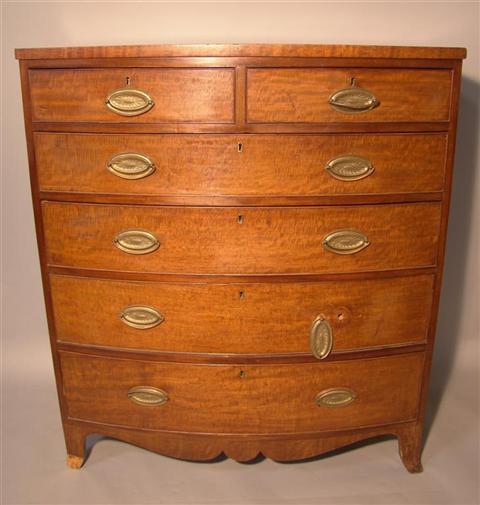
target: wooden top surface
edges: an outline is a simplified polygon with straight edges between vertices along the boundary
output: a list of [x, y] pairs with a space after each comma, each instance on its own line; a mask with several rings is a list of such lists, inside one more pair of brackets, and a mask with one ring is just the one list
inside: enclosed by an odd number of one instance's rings
[[15, 55], [16, 59], [71, 59], [94, 58], [155, 57], [252, 57], [292, 57], [383, 58], [434, 59], [461, 59], [466, 57], [466, 48], [383, 46], [339, 45], [287, 44], [236, 44], [232, 45], [214, 44], [197, 44], [195, 45], [136, 45], [114, 46], [96, 46], [76, 47], [15, 49]]

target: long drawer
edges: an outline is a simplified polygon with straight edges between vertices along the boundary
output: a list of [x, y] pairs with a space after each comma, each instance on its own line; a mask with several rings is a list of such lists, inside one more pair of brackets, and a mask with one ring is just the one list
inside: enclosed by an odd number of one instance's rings
[[414, 420], [417, 415], [421, 376], [423, 371], [424, 353], [362, 360], [313, 364], [267, 365], [204, 365], [164, 363], [95, 357], [74, 353], [60, 352], [63, 383], [70, 418], [148, 429], [211, 433], [294, 433], [344, 429]]
[[230, 208], [125, 206], [42, 202], [48, 264], [82, 268], [147, 272], [218, 274], [323, 273], [349, 272], [417, 267], [435, 265], [441, 212], [441, 203], [288, 208]]
[[451, 71], [446, 69], [429, 70], [409, 69], [374, 69], [352, 68], [343, 69], [295, 68], [261, 69], [249, 69], [247, 76], [247, 118], [250, 123], [280, 123], [391, 122], [448, 121], [449, 115], [451, 88]]
[[433, 275], [364, 280], [344, 280], [323, 282], [222, 284], [133, 282], [50, 275], [56, 335], [58, 340], [82, 344], [174, 352], [263, 354], [298, 353], [311, 353], [320, 358], [331, 352], [424, 342], [427, 336], [433, 292]]
[[205, 123], [232, 123], [234, 119], [234, 70], [230, 68], [119, 68], [115, 69], [38, 69], [29, 71], [31, 93], [32, 121], [49, 121], [53, 122], [76, 121], [82, 122], [87, 121], [114, 123], [129, 123], [133, 122], [156, 123], [194, 122]]
[[284, 135], [174, 135], [111, 135], [36, 133], [34, 139], [40, 190], [89, 193], [155, 195], [238, 195], [242, 196], [368, 194], [381, 194], [438, 191], [443, 191], [446, 147], [446, 134]]

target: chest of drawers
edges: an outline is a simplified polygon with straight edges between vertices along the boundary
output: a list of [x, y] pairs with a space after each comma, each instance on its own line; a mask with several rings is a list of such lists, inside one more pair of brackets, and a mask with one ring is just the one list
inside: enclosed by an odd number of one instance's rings
[[78, 469], [84, 462], [86, 437], [94, 433], [116, 438], [166, 455], [193, 460], [207, 460], [222, 454], [246, 462], [261, 453], [278, 461], [308, 458], [360, 440], [386, 435], [398, 436], [401, 459], [410, 472], [420, 471], [421, 440], [441, 282], [452, 172], [463, 49], [342, 46], [247, 45], [198, 46], [136, 46], [30, 49], [16, 50], [20, 65], [33, 201], [50, 336], [69, 465]]

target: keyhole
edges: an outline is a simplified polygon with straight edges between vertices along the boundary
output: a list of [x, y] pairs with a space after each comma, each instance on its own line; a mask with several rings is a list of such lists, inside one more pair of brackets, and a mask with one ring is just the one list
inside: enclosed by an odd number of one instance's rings
[[344, 318], [344, 314], [342, 313], [338, 313], [337, 317], [339, 321], [340, 320], [343, 320]]
[[244, 220], [244, 216], [240, 214], [237, 217], [237, 221], [239, 224], [243, 224]]
[[238, 151], [239, 153], [243, 152], [243, 143], [240, 143], [239, 141], [238, 146]]
[[240, 378], [244, 378], [246, 375], [245, 371], [241, 370], [239, 374]]
[[130, 82], [130, 77], [128, 76], [127, 75], [125, 79], [126, 83], [126, 86], [129, 86]]
[[245, 298], [245, 294], [243, 290], [240, 290], [239, 293], [239, 299], [242, 300]]
[[350, 86], [356, 86], [356, 79], [355, 77], [351, 77], [350, 82]]

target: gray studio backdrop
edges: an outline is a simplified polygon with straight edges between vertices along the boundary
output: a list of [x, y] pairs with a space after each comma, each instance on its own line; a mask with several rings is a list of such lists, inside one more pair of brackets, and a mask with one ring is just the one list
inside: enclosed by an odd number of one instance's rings
[[[3, 468], [2, 503], [277, 503], [476, 503], [478, 464], [478, 432], [475, 421], [478, 413], [478, 304], [479, 265], [476, 232], [479, 222], [479, 2], [223, 2], [219, 3], [103, 2], [8, 2], [2, 2], [2, 267], [3, 433], [2, 456]], [[279, 465], [268, 461], [252, 466], [226, 462], [207, 466], [179, 462], [111, 441], [99, 442], [85, 468], [78, 473], [65, 469], [63, 442], [52, 372], [31, 205], [18, 69], [13, 53], [15, 47], [208, 42], [213, 43], [314, 43], [463, 46], [469, 50], [464, 66], [452, 206], [429, 409], [429, 435], [424, 455], [425, 474], [409, 477], [399, 463], [394, 442], [384, 442], [303, 465]]]

